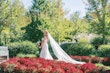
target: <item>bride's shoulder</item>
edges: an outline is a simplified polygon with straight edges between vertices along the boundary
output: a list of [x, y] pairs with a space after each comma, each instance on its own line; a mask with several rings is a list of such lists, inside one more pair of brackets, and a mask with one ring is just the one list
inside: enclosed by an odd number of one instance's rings
[[49, 40], [45, 37], [43, 37], [42, 40]]
[[41, 39], [44, 40], [44, 38]]
[[43, 40], [41, 41], [46, 40], [44, 36], [42, 39]]

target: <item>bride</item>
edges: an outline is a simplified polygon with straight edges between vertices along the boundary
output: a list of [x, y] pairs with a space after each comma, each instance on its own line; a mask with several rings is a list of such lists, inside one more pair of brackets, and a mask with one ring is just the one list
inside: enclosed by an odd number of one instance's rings
[[50, 54], [48, 47], [48, 42], [49, 40], [53, 51], [55, 55], [58, 59], [59, 61], [63, 61], [68, 62], [75, 64], [85, 64], [85, 62], [80, 62], [73, 59], [64, 51], [52, 37], [49, 33], [48, 31], [44, 31], [44, 37], [42, 38], [41, 47], [42, 48], [40, 54], [40, 58], [48, 59], [53, 60], [53, 58]]

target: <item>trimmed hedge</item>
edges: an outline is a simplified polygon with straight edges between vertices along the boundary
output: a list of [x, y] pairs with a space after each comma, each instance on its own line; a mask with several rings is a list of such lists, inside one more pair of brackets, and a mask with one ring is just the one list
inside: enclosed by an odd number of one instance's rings
[[[97, 38], [93, 38], [91, 41], [91, 43], [97, 50], [99, 46], [103, 44], [103, 38], [99, 37], [95, 37]], [[105, 44], [109, 43], [108, 42], [108, 39], [105, 39]]]
[[20, 53], [16, 55], [18, 56], [16, 57], [24, 58], [22, 57], [27, 57], [32, 58], [37, 56], [34, 54], [24, 54]]
[[34, 43], [28, 41], [24, 41], [22, 42], [16, 42], [8, 44], [9, 52], [9, 56], [12, 57], [18, 56], [16, 55], [20, 53], [25, 54], [35, 54], [37, 57], [39, 54], [39, 50]]
[[110, 45], [101, 45], [100, 47], [99, 45], [98, 51], [98, 55], [101, 57], [110, 57]]
[[86, 44], [90, 42], [86, 39], [88, 38], [82, 38], [78, 40], [78, 43], [86, 43]]
[[62, 44], [61, 46], [65, 51], [66, 52], [70, 55], [80, 55], [85, 56], [83, 55], [87, 56], [93, 54], [94, 50], [94, 48], [91, 44], [83, 43], [64, 43], [66, 44]]

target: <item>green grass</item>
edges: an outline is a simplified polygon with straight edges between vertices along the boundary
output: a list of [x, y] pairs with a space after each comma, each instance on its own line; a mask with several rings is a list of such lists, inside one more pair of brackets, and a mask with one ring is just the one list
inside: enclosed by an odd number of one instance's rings
[[99, 68], [103, 68], [105, 70], [110, 70], [110, 66], [106, 66], [101, 63], [96, 63], [95, 65]]

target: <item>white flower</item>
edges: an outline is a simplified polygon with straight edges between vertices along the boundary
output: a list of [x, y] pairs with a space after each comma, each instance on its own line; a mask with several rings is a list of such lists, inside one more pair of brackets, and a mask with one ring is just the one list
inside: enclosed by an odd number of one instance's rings
[[36, 46], [37, 47], [41, 48], [41, 41], [37, 41]]

